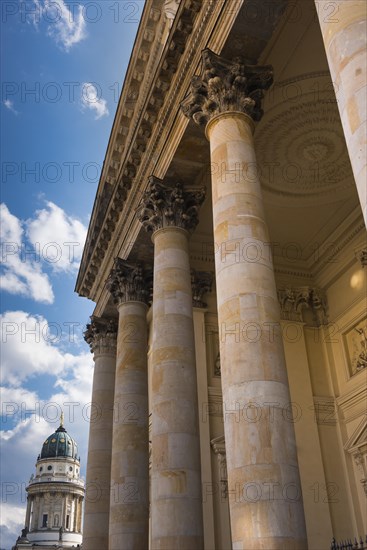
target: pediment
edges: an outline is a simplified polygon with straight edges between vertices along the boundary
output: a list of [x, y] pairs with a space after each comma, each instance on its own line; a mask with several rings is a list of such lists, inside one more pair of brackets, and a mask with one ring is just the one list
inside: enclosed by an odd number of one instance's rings
[[359, 424], [348, 440], [344, 446], [345, 451], [349, 452], [349, 453], [353, 454], [357, 452], [367, 452], [367, 417], [365, 416]]

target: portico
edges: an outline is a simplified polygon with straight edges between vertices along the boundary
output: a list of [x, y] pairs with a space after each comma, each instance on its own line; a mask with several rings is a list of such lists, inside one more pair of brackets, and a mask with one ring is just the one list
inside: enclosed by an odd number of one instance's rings
[[[182, 1], [174, 5], [151, 0], [147, 1], [111, 135], [77, 283], [77, 292], [95, 301], [94, 319], [114, 331], [115, 344], [101, 359], [94, 347], [96, 367], [92, 401], [105, 400], [104, 406], [127, 413], [110, 420], [102, 443], [111, 469], [104, 472], [111, 491], [102, 508], [89, 512], [98, 515], [109, 549], [281, 549], [328, 548], [332, 539], [348, 538], [366, 529], [364, 487], [349, 449], [363, 449], [363, 407], [365, 392], [363, 367], [365, 312], [365, 240], [361, 184], [362, 162], [351, 153], [361, 135], [350, 115], [348, 121], [332, 84], [343, 28], [354, 37], [363, 18], [361, 1], [352, 22], [340, 2], [338, 30], [319, 22], [314, 2], [295, 3], [291, 8], [285, 3], [244, 3]], [[83, 546], [91, 550], [94, 525], [89, 522], [87, 504]], [[91, 424], [90, 446], [100, 446], [101, 436]], [[342, 100], [351, 106], [353, 91], [348, 87]], [[102, 363], [110, 379], [98, 378]], [[130, 482], [135, 494], [120, 492]], [[199, 288], [195, 273], [206, 273]], [[363, 109], [358, 102], [358, 119], [362, 125]], [[133, 90], [136, 104], [126, 107]], [[92, 457], [87, 470], [97, 472]]]

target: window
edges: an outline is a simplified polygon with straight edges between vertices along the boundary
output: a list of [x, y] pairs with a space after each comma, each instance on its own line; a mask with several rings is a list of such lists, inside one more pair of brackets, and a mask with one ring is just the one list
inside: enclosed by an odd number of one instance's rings
[[43, 518], [42, 525], [43, 528], [47, 528], [48, 524], [48, 514], [43, 514]]
[[48, 470], [52, 470], [52, 465], [49, 465], [47, 468]]
[[70, 517], [68, 514], [66, 517], [66, 529], [69, 529], [69, 521]]

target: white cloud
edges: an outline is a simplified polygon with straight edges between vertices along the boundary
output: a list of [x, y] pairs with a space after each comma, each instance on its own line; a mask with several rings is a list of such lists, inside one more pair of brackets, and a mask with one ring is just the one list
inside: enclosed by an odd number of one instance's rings
[[8, 211], [6, 204], [0, 204], [1, 227], [0, 234], [2, 271], [0, 277], [0, 285], [2, 289], [10, 293], [26, 296], [40, 302], [53, 303], [54, 295], [48, 275], [42, 270], [46, 267], [57, 273], [75, 273], [79, 266], [85, 240], [87, 229], [79, 220], [66, 214], [67, 213], [52, 202], [46, 202], [46, 207], [37, 211], [34, 216], [26, 221], [22, 221]]
[[[43, 441], [58, 427], [61, 410], [64, 410], [64, 425], [70, 435], [76, 440], [81, 458], [82, 476], [85, 472], [90, 415], [90, 406], [93, 372], [92, 354], [84, 352], [76, 355], [63, 352], [59, 344], [53, 344], [42, 339], [37, 342], [35, 336], [24, 337], [27, 329], [35, 329], [35, 323], [39, 323], [40, 327], [48, 325], [47, 320], [21, 311], [15, 311], [4, 313], [3, 323], [15, 323], [20, 328], [17, 333], [3, 341], [1, 358], [4, 364], [0, 370], [4, 375], [4, 384], [1, 389], [2, 409], [2, 429], [0, 433], [2, 454], [1, 467], [2, 471], [3, 507], [1, 513], [1, 548], [11, 548], [24, 525], [25, 511], [25, 488], [34, 469], [35, 461], [42, 448]], [[37, 392], [26, 387], [28, 377], [36, 377], [32, 387], [42, 388], [43, 384], [42, 375], [47, 372], [50, 376], [47, 381], [50, 387], [49, 399], [41, 399]], [[26, 323], [22, 336], [21, 323]]]
[[46, 319], [41, 316], [32, 315], [23, 311], [8, 311], [0, 316], [2, 333], [1, 376], [2, 381], [16, 387], [23, 381], [37, 374], [53, 373], [56, 377], [70, 366], [66, 356], [52, 343], [56, 341], [56, 332], [49, 325]]
[[48, 303], [53, 303], [54, 297], [51, 285], [49, 280], [47, 274], [43, 273], [40, 259], [31, 254], [22, 240], [23, 236], [23, 230], [21, 221], [15, 216], [11, 214], [5, 204], [0, 204], [1, 230], [0, 234], [1, 246], [1, 256], [2, 272], [0, 278], [0, 285], [1, 289], [13, 294], [25, 295], [32, 298], [37, 301]]
[[68, 326], [55, 323], [50, 324], [42, 315], [32, 315], [24, 311], [8, 311], [0, 315], [1, 325], [2, 345], [1, 360], [2, 364], [1, 373], [2, 382], [16, 387], [29, 378], [38, 374], [50, 374], [58, 378], [62, 373], [65, 378], [72, 373], [76, 372], [83, 366], [91, 364], [89, 354], [75, 355], [62, 352], [57, 345], [62, 345], [69, 337], [70, 343], [74, 342], [73, 336], [69, 334]]
[[[2, 501], [0, 505], [0, 514], [1, 520], [0, 533], [0, 548], [9, 549], [14, 546], [17, 536], [21, 534], [21, 529], [23, 529], [25, 516], [26, 506], [25, 502], [22, 506], [7, 503]], [[9, 490], [11, 490], [12, 486], [9, 486]]]
[[74, 271], [78, 269], [82, 253], [87, 231], [85, 226], [78, 220], [69, 216], [60, 208], [52, 202], [47, 202], [44, 209], [37, 211], [34, 219], [28, 220], [27, 225], [27, 236], [34, 247], [39, 247], [44, 261], [48, 261], [54, 271]]
[[3, 102], [3, 103], [5, 107], [16, 115], [18, 115], [19, 114], [17, 110], [14, 107], [14, 103], [13, 101], [9, 99], [5, 99]]
[[43, 4], [38, 0], [34, 0], [35, 4], [42, 14], [42, 19], [50, 23], [47, 28], [47, 34], [63, 49], [68, 52], [75, 44], [77, 44], [87, 37], [86, 24], [84, 17], [83, 8], [81, 4], [74, 6], [72, 12], [68, 7], [64, 0], [43, 0]]
[[87, 83], [83, 83], [82, 92], [82, 107], [87, 108], [95, 112], [95, 118], [96, 120], [109, 115], [109, 111], [108, 109], [106, 100], [101, 97], [101, 93], [93, 83], [85, 82]]

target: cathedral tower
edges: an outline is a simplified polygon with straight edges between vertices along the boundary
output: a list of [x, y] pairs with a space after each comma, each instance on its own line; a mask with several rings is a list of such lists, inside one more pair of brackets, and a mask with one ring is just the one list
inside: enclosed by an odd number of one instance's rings
[[57, 543], [59, 548], [78, 547], [82, 542], [82, 509], [85, 490], [83, 481], [80, 477], [80, 461], [77, 444], [73, 438], [69, 435], [63, 425], [63, 415], [62, 415], [59, 428], [44, 441], [41, 451], [36, 463], [36, 474], [32, 475], [27, 488], [27, 508], [25, 522], [25, 527], [14, 548], [15, 549], [27, 548], [31, 544], [32, 548], [40, 546], [44, 549], [54, 548]]

